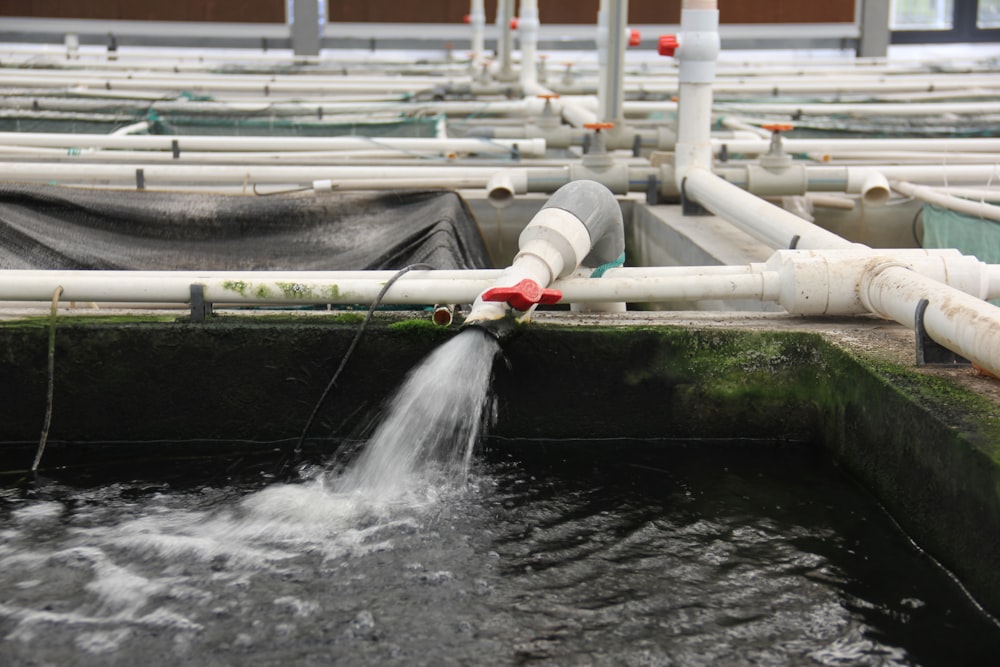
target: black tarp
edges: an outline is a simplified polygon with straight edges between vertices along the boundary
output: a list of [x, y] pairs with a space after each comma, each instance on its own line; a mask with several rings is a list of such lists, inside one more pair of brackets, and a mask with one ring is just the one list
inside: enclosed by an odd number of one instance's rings
[[415, 263], [425, 263], [440, 269], [491, 268], [490, 261], [474, 217], [465, 202], [454, 192], [438, 190], [312, 195], [229, 195], [80, 189], [56, 186], [0, 186], [0, 269], [246, 270], [356, 270], [397, 269]]

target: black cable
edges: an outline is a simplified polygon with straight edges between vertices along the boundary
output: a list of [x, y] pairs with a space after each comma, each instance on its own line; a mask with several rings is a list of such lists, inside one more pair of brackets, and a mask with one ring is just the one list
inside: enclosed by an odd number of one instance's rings
[[922, 247], [922, 243], [920, 238], [918, 238], [917, 229], [918, 222], [922, 220], [923, 206], [920, 206], [917, 211], [913, 218], [911, 225], [911, 233], [915, 242], [918, 247]]
[[325, 402], [354, 351], [374, 313], [389, 289], [397, 280], [410, 271], [419, 269], [430, 270], [435, 268], [430, 265], [420, 263], [407, 266], [401, 269], [388, 280], [374, 300], [349, 347], [328, 384], [318, 400], [303, 430], [295, 449], [296, 453], [300, 452], [310, 429], [324, 402]]

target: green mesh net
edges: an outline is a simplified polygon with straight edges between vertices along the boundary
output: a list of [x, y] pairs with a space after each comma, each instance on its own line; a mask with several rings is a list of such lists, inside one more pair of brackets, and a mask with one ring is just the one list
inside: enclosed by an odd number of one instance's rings
[[923, 248], [956, 248], [964, 254], [973, 255], [982, 261], [991, 264], [1000, 264], [1000, 223], [959, 213], [925, 203], [922, 210], [922, 215], [924, 232], [923, 241]]

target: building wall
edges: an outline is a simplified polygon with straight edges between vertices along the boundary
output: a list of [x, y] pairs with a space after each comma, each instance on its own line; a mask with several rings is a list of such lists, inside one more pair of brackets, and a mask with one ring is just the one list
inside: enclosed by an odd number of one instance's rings
[[285, 19], [285, 0], [171, 0], [167, 2], [139, 2], [128, 0], [0, 0], [0, 16], [83, 19], [218, 22], [240, 22], [283, 23]]
[[[854, 20], [855, 0], [831, 0], [821, 3], [811, 3], [798, 0], [721, 0], [720, 5], [720, 20], [724, 23], [791, 23], [850, 22]], [[469, 0], [434, 0], [422, 3], [401, 3], [396, 0], [369, 0], [363, 2], [328, 0], [329, 21], [334, 22], [367, 22], [448, 23], [460, 21], [469, 10]], [[577, 0], [573, 2], [559, 2], [539, 0], [540, 21], [544, 24], [594, 24], [600, 0]], [[629, 4], [629, 22], [636, 24], [677, 24], [680, 19], [681, 0], [631, 0]], [[496, 9], [496, 0], [485, 0], [487, 20], [492, 22]]]
[[[122, 0], [0, 0], [0, 16], [14, 16], [93, 19], [280, 23], [285, 21], [285, 0], [173, 0], [169, 2], [139, 2]], [[459, 23], [469, 11], [469, 0], [427, 0], [418, 3], [395, 0], [327, 0], [329, 21], [335, 22]], [[828, 0], [819, 4], [797, 0], [720, 0], [720, 19], [722, 23], [805, 23], [850, 22], [854, 20], [855, 0]], [[542, 24], [594, 24], [599, 0], [578, 0], [571, 2], [539, 0], [539, 11]], [[679, 24], [681, 0], [630, 0], [629, 19], [632, 24]], [[487, 21], [495, 18], [496, 0], [486, 0]]]

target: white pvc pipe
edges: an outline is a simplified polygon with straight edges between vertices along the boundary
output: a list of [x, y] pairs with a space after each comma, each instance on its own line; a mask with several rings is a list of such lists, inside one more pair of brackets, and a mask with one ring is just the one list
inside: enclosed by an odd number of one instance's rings
[[[88, 149], [74, 150], [10, 146], [0, 146], [0, 153], [18, 157], [52, 158], [70, 160], [79, 159], [83, 162], [156, 163], [169, 163], [177, 165], [191, 163], [256, 165], [288, 163], [297, 164], [344, 165], [355, 159], [363, 160], [367, 165], [377, 160], [404, 160], [411, 158], [446, 163], [465, 154], [459, 151], [409, 151], [372, 149], [368, 150], [253, 152], [186, 151], [176, 157], [169, 151], [133, 151]], [[513, 156], [513, 148], [507, 153], [499, 146], [491, 153], [476, 152], [478, 155], [504, 159]]]
[[715, 66], [720, 47], [717, 3], [713, 0], [685, 0], [682, 6], [680, 44], [676, 54], [679, 64], [679, 82], [677, 120], [677, 138], [675, 150], [675, 173], [676, 185], [680, 187], [688, 171], [710, 169], [712, 165], [711, 126]]
[[495, 77], [500, 81], [512, 81], [517, 78], [512, 68], [513, 52], [513, 38], [511, 26], [511, 22], [514, 17], [514, 0], [497, 0], [496, 21], [497, 30], [499, 35], [497, 41], [497, 50], [498, 70]]
[[[971, 115], [983, 115], [1000, 113], [1000, 103], [988, 99], [977, 102], [957, 102], [951, 101], [916, 103], [897, 103], [879, 102], [857, 103], [836, 102], [822, 103], [772, 103], [768, 102], [738, 103], [733, 102], [719, 105], [719, 110], [727, 111], [734, 110], [742, 113], [758, 115], [801, 116], [849, 116], [857, 118], [868, 118], [880, 116], [940, 116], [944, 114]], [[995, 96], [996, 92], [991, 92], [991, 96]]]
[[523, 86], [529, 86], [537, 82], [537, 70], [536, 66], [537, 52], [537, 43], [540, 24], [538, 9], [538, 0], [520, 0], [518, 23], [518, 29], [521, 53], [520, 63], [521, 67], [520, 74], [520, 81]]
[[599, 115], [601, 121], [619, 124], [624, 120], [623, 106], [625, 93], [625, 52], [626, 46], [625, 33], [627, 29], [628, 0], [601, 0], [598, 23], [598, 57], [600, 77], [598, 85]]
[[[867, 139], [808, 139], [782, 137], [782, 143], [787, 153], [816, 153], [837, 157], [838, 151], [865, 152], [876, 153], [888, 151], [957, 152], [984, 153], [1000, 153], [1000, 139], [992, 138], [889, 138]], [[756, 140], [729, 140], [719, 139], [713, 140], [713, 151], [718, 154], [724, 144], [730, 154], [760, 155], [767, 152], [770, 147], [770, 139], [763, 139]]]
[[[954, 250], [870, 250], [862, 248], [845, 251], [779, 251], [765, 264], [722, 266], [623, 267], [608, 270], [601, 278], [562, 278], [552, 284], [564, 292], [563, 302], [703, 300], [721, 298], [780, 300], [791, 312], [838, 315], [865, 312], [866, 305], [853, 303], [860, 284], [858, 278], [840, 279], [852, 273], [892, 265], [906, 265], [910, 272], [984, 299], [1000, 297], [1000, 265], [988, 265]], [[0, 270], [0, 301], [48, 301], [57, 285], [65, 288], [64, 300], [108, 302], [187, 303], [193, 283], [208, 287], [211, 301], [231, 303], [268, 303], [353, 304], [372, 299], [396, 271], [218, 271], [66, 270]], [[384, 297], [387, 304], [468, 303], [503, 276], [505, 269], [473, 270], [414, 270], [401, 277]], [[778, 277], [792, 296], [783, 297], [776, 281]]]
[[867, 162], [873, 164], [884, 164], [893, 165], [938, 163], [944, 161], [952, 165], [961, 164], [997, 164], [1000, 160], [996, 154], [985, 152], [978, 153], [966, 152], [926, 152], [917, 150], [895, 151], [853, 151], [841, 149], [837, 149], [836, 154], [832, 155], [827, 152], [806, 152], [806, 157], [814, 162], [825, 163], [837, 162], [841, 164]]
[[135, 133], [148, 131], [150, 127], [150, 123], [147, 121], [142, 121], [133, 123], [120, 128], [112, 132], [110, 136], [121, 136], [130, 135]]
[[1000, 207], [989, 203], [973, 201], [952, 195], [930, 187], [917, 185], [903, 181], [896, 180], [891, 183], [892, 189], [908, 197], [918, 199], [936, 206], [979, 218], [1000, 222]]
[[141, 168], [141, 177], [148, 187], [168, 184], [311, 184], [317, 180], [328, 179], [335, 182], [345, 181], [426, 178], [439, 179], [480, 177], [484, 182], [497, 171], [496, 167], [414, 165], [405, 167], [355, 166], [283, 166], [198, 165], [149, 164], [137, 165], [37, 163], [28, 162], [0, 162], [0, 180], [10, 182], [40, 182], [135, 185]]
[[994, 374], [1000, 375], [1000, 308], [895, 264], [875, 268], [863, 277], [860, 294], [871, 312], [914, 329], [917, 304], [924, 299], [929, 302], [924, 315], [923, 326], [930, 338]]
[[803, 249], [828, 249], [857, 247], [848, 241], [760, 198], [718, 177], [707, 169], [689, 168], [681, 180], [681, 186], [686, 195], [713, 213], [727, 220], [756, 238], [774, 248], [790, 248], [795, 241], [795, 247]]
[[545, 156], [545, 139], [417, 138], [396, 137], [374, 138], [352, 136], [318, 137], [164, 135], [101, 135], [54, 133], [0, 132], [0, 146], [30, 146], [85, 149], [89, 148], [178, 151], [182, 154], [186, 151], [348, 151], [385, 150], [421, 152], [493, 153], [512, 150], [515, 145], [522, 156], [531, 157]]
[[[191, 285], [202, 285], [207, 302], [234, 304], [350, 305], [371, 303], [396, 271], [286, 272], [240, 272], [52, 270], [0, 270], [0, 301], [49, 301], [56, 287], [63, 287], [62, 301], [113, 303], [188, 304]], [[563, 278], [551, 285], [563, 292], [562, 303], [584, 303], [735, 299], [777, 299], [776, 273], [743, 267], [670, 267], [666, 269], [621, 268], [608, 271], [603, 278]], [[471, 303], [484, 291], [498, 284], [508, 270], [413, 270], [396, 281], [381, 301], [387, 305], [430, 305], [438, 303]], [[547, 282], [548, 267], [538, 274], [530, 272], [509, 277], [514, 284], [524, 276]]]
[[469, 20], [472, 30], [471, 48], [472, 54], [472, 59], [474, 63], [484, 55], [485, 51], [485, 26], [486, 18], [485, 13], [484, 0], [471, 0]]

